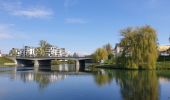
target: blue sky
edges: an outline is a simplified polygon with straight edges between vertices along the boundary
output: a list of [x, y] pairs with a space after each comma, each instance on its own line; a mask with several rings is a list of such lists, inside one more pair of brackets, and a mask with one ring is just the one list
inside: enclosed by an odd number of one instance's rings
[[34, 46], [38, 46], [39, 40], [46, 40], [50, 43], [60, 47], [64, 47], [68, 50], [72, 52], [79, 52], [84, 54], [93, 52], [97, 48], [107, 43], [111, 43], [113, 46], [120, 41], [120, 30], [130, 26], [137, 26], [150, 25], [157, 30], [158, 36], [158, 42], [161, 44], [169, 44], [168, 38], [170, 35], [170, 0], [0, 0], [0, 49], [6, 53], [13, 47], [21, 48], [25, 45]]

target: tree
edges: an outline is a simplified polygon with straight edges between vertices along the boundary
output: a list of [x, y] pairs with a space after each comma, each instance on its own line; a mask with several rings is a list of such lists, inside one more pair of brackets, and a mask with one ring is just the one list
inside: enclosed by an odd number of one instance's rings
[[44, 53], [42, 49], [43, 48], [37, 47], [39, 48], [35, 48], [35, 52], [37, 57], [41, 57], [45, 54], [42, 53]]
[[12, 56], [17, 56], [18, 50], [19, 49], [14, 48], [13, 47], [11, 51], [10, 49], [9, 55]]
[[122, 67], [134, 69], [142, 68], [149, 69], [155, 69], [156, 65], [157, 57], [158, 57], [157, 46], [157, 35], [155, 30], [149, 26], [142, 26], [144, 27], [132, 28], [128, 28], [124, 30], [121, 31], [122, 38], [120, 43], [123, 47], [123, 51], [121, 55], [121, 57], [117, 58], [120, 60], [117, 60], [118, 62]]
[[106, 49], [106, 50], [108, 54], [112, 54], [112, 46], [109, 42], [108, 44], [104, 45], [103, 48]]
[[78, 53], [74, 52], [73, 57], [79, 57]]
[[107, 49], [99, 48], [94, 52], [93, 57], [94, 61], [97, 62], [102, 62], [100, 61], [104, 60], [108, 59], [108, 54], [106, 50]]
[[39, 43], [40, 47], [36, 49], [37, 52], [39, 56], [45, 56], [45, 52], [47, 48], [51, 46], [52, 45], [47, 42], [48, 41], [43, 40], [39, 40], [41, 41]]
[[109, 43], [105, 45], [104, 44], [103, 48], [106, 49], [108, 55], [108, 59], [111, 60], [113, 57], [114, 56], [113, 53], [112, 49], [113, 49], [111, 44]]

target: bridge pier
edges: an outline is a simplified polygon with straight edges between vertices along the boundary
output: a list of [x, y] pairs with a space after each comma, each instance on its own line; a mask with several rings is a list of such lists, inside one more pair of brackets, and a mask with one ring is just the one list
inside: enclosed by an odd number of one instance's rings
[[34, 67], [38, 67], [39, 65], [39, 61], [38, 60], [34, 60]]
[[76, 60], [76, 65], [75, 63], [76, 69], [76, 71], [84, 71], [85, 69], [85, 60]]
[[34, 60], [34, 67], [45, 66], [51, 66], [51, 60]]
[[75, 67], [76, 71], [79, 71], [80, 67], [80, 65], [79, 60], [76, 60]]

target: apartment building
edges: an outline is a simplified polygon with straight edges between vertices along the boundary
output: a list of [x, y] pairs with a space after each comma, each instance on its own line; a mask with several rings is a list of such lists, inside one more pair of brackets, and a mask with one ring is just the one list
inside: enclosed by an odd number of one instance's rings
[[30, 57], [35, 57], [36, 56], [35, 53], [35, 48], [33, 47], [28, 46], [24, 46], [24, 49], [20, 49], [22, 50], [20, 52], [25, 55], [21, 55], [21, 56]]
[[[13, 48], [12, 47], [12, 51], [11, 49], [9, 54], [10, 56], [14, 56], [29, 57], [36, 57], [36, 49], [35, 51], [36, 48], [28, 46], [24, 46], [24, 48], [23, 49]], [[50, 46], [46, 48], [45, 52], [45, 56], [50, 57], [66, 57], [68, 55], [65, 49], [66, 48], [59, 48], [56, 46]]]
[[46, 55], [46, 56], [51, 57], [66, 57], [67, 55], [65, 48], [59, 48], [55, 46], [49, 46], [48, 49], [47, 47], [45, 51]]
[[45, 52], [46, 56], [51, 57], [57, 56], [56, 55], [56, 53], [57, 47], [53, 46], [50, 46], [46, 48]]

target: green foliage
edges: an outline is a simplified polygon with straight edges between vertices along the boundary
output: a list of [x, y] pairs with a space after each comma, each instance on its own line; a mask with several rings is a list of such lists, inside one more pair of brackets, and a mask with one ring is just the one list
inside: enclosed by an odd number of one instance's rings
[[44, 40], [40, 40], [39, 45], [40, 47], [35, 49], [36, 53], [36, 54], [38, 57], [42, 57], [46, 55], [46, 53], [45, 52], [48, 47], [52, 45], [50, 44], [46, 41]]
[[39, 47], [35, 49], [36, 55], [38, 57], [43, 57], [41, 56], [45, 55], [43, 49], [40, 47]]
[[122, 38], [120, 43], [123, 47], [123, 51], [120, 57], [118, 57], [117, 62], [117, 64], [121, 66], [121, 67], [133, 69], [140, 69], [138, 68], [147, 69], [155, 69], [156, 67], [156, 63], [158, 55], [157, 48], [157, 35], [155, 30], [149, 26], [143, 26], [145, 27], [132, 28], [128, 28], [124, 30], [121, 31]]
[[3, 65], [5, 63], [14, 63], [14, 61], [5, 57], [0, 57], [0, 65]]
[[[105, 60], [105, 62], [103, 63], [108, 64], [115, 64], [115, 57], [114, 56], [110, 59]], [[109, 58], [109, 57], [108, 56], [108, 58]]]
[[163, 61], [161, 62], [157, 62], [156, 67], [156, 69], [160, 69], [158, 70], [163, 69], [170, 69], [170, 61]]
[[54, 65], [58, 65], [62, 63], [61, 61], [57, 60], [52, 60], [51, 64]]
[[75, 61], [73, 60], [69, 60], [68, 59], [67, 64], [75, 64]]
[[101, 62], [103, 60], [107, 60], [108, 58], [108, 54], [106, 50], [107, 49], [99, 48], [94, 52], [93, 57], [94, 61], [97, 62]]
[[17, 55], [17, 53], [18, 49], [14, 48], [11, 50], [10, 49], [9, 55], [12, 56], [16, 57]]
[[112, 47], [110, 43], [107, 44], [103, 46], [104, 50], [105, 48], [106, 50], [108, 54], [108, 55], [112, 55]]

